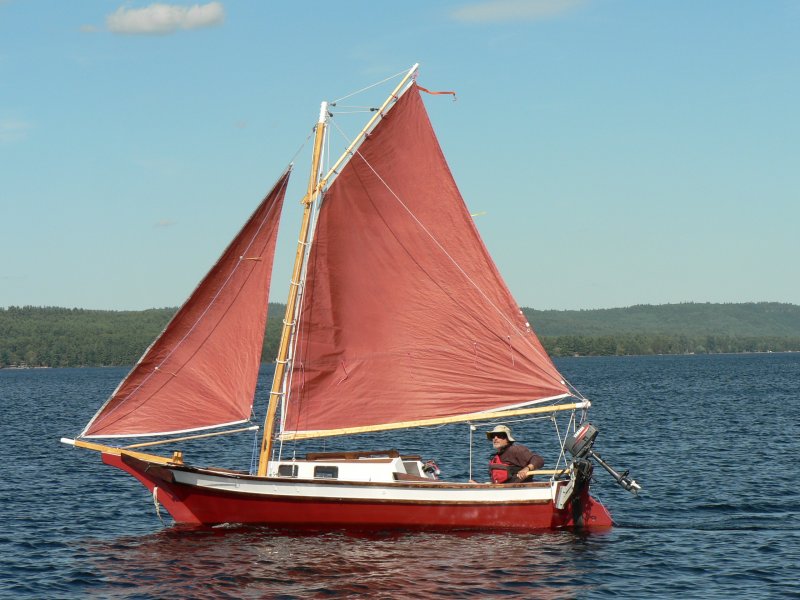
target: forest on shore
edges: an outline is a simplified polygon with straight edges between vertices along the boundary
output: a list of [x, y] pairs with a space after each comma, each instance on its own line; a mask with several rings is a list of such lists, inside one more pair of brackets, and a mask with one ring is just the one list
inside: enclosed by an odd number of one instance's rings
[[[659, 305], [642, 305], [624, 308], [589, 310], [546, 311], [522, 308], [551, 356], [583, 356], [800, 351], [800, 305], [764, 302], [729, 304], [691, 303]], [[162, 308], [139, 311], [107, 311], [52, 307], [0, 307], [0, 368], [19, 367], [56, 367], [129, 365], [134, 364], [176, 312], [177, 308]], [[273, 362], [277, 351], [284, 305], [271, 303], [262, 356], [264, 362]]]

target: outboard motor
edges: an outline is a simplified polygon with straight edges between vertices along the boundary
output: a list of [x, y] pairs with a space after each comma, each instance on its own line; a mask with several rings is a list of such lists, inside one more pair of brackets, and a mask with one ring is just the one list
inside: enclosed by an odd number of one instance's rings
[[642, 487], [629, 477], [629, 471], [627, 470], [620, 474], [609, 465], [592, 449], [596, 438], [598, 434], [598, 430], [590, 423], [586, 423], [565, 441], [565, 447], [572, 455], [575, 459], [575, 465], [580, 470], [586, 470], [586, 463], [589, 458], [593, 459], [607, 471], [621, 487], [635, 495]]

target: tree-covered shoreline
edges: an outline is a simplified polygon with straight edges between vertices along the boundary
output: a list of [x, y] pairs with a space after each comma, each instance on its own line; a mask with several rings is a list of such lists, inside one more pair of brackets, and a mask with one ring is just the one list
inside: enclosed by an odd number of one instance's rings
[[[666, 305], [646, 305], [615, 309], [572, 311], [543, 311], [523, 309], [551, 356], [587, 356], [800, 351], [800, 306], [778, 303], [707, 304], [687, 303]], [[119, 366], [134, 364], [174, 314], [177, 308], [163, 308], [138, 311], [106, 311], [71, 308], [25, 306], [0, 308], [0, 368], [31, 367]], [[262, 357], [263, 362], [272, 362], [277, 351], [284, 305], [270, 304], [270, 316], [267, 326]]]
[[[0, 368], [24, 366], [37, 367], [117, 366], [134, 364], [167, 324], [178, 309], [173, 307], [133, 311], [111, 311], [53, 307], [12, 307], [0, 309]], [[284, 306], [271, 303], [262, 359], [269, 361], [276, 355]]]

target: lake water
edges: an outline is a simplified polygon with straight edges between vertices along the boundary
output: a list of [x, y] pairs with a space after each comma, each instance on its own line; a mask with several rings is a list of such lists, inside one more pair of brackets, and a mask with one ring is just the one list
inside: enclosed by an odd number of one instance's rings
[[[586, 535], [572, 532], [537, 534], [345, 533], [289, 534], [261, 527], [186, 529], [160, 523], [147, 490], [125, 474], [102, 464], [95, 453], [71, 449], [57, 442], [61, 436], [75, 436], [128, 370], [122, 369], [0, 370], [0, 403], [3, 413], [0, 447], [7, 468], [0, 490], [4, 526], [0, 532], [0, 596], [11, 598], [294, 598], [351, 596], [440, 598], [497, 597], [576, 598], [620, 597], [631, 598], [800, 598], [800, 517], [798, 417], [800, 413], [800, 354], [578, 358], [557, 360], [558, 368], [594, 403], [590, 419], [601, 430], [595, 448], [613, 467], [626, 468], [645, 489], [637, 499], [618, 487], [597, 467], [594, 492], [609, 509], [618, 525], [608, 533]], [[459, 425], [405, 432], [389, 441], [379, 437], [356, 440], [361, 447], [394, 448], [437, 459], [447, 479], [466, 478], [469, 454], [468, 427]], [[202, 445], [184, 444], [189, 462], [248, 469], [253, 441], [245, 436]], [[513, 424], [523, 442], [542, 453], [549, 451], [546, 422]], [[475, 462], [483, 467], [490, 451], [485, 439], [475, 438]]]

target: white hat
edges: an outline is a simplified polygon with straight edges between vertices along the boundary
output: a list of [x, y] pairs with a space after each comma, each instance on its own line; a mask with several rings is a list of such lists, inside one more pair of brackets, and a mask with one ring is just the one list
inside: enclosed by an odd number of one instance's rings
[[501, 433], [505, 434], [507, 438], [510, 442], [514, 442], [515, 440], [511, 434], [511, 430], [508, 426], [504, 425], [497, 425], [494, 429], [486, 433], [487, 439], [491, 440], [493, 435], [497, 433]]

